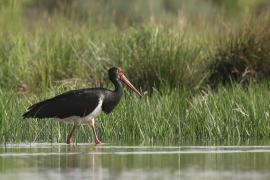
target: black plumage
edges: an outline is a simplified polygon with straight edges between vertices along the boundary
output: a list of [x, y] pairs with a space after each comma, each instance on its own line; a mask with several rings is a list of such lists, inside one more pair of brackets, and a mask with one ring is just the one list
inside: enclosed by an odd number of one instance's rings
[[27, 112], [23, 114], [24, 118], [34, 117], [32, 118], [58, 118], [63, 119], [72, 116], [76, 116], [83, 117], [89, 114], [95, 109], [98, 104], [100, 96], [104, 97], [102, 105], [102, 111], [106, 113], [110, 113], [119, 102], [121, 98], [122, 94], [122, 90], [120, 88], [116, 91], [112, 91], [102, 88], [88, 88], [90, 89], [85, 89], [73, 90], [35, 104], [29, 107]]
[[23, 118], [27, 118], [31, 117], [36, 118], [61, 118], [59, 119], [67, 118], [71, 116], [75, 116], [84, 117], [91, 113], [96, 107], [98, 105], [99, 99], [101, 96], [103, 97], [102, 110], [104, 112], [107, 114], [111, 112], [116, 106], [119, 102], [122, 96], [122, 85], [117, 76], [116, 72], [117, 68], [111, 68], [108, 73], [110, 79], [113, 83], [116, 89], [113, 91], [103, 88], [92, 88], [73, 90], [64, 93], [56, 96], [52, 98], [39, 102], [29, 107], [27, 112], [23, 114]]

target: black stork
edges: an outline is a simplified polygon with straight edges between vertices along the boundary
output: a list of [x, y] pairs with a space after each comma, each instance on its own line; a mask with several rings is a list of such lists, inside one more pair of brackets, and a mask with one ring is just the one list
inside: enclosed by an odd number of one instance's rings
[[64, 93], [37, 103], [29, 107], [27, 113], [26, 111], [23, 115], [24, 118], [55, 118], [61, 122], [73, 123], [73, 127], [67, 138], [67, 144], [71, 144], [71, 139], [77, 127], [81, 124], [88, 124], [92, 128], [95, 144], [99, 144], [102, 142], [98, 139], [95, 127], [95, 119], [102, 111], [107, 114], [111, 112], [116, 106], [119, 102], [123, 94], [122, 89], [122, 83], [126, 85], [130, 90], [134, 91], [137, 96], [142, 96], [140, 92], [133, 86], [125, 76], [123, 72], [120, 68], [116, 67], [111, 67], [108, 71], [109, 78], [115, 86], [115, 90], [111, 90], [103, 88], [92, 88], [73, 90]]

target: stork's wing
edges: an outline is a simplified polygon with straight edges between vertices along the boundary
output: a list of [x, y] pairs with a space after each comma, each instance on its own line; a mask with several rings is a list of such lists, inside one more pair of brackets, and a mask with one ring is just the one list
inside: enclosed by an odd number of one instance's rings
[[95, 109], [98, 104], [99, 100], [99, 97], [95, 90], [87, 90], [83, 89], [85, 90], [76, 90], [67, 92], [63, 94], [57, 96], [53, 98], [42, 101], [31, 106], [26, 113], [22, 114], [24, 118], [30, 117], [37, 118], [50, 118], [54, 117], [59, 118], [64, 118], [72, 116], [79, 116], [81, 117], [86, 115], [90, 113]]

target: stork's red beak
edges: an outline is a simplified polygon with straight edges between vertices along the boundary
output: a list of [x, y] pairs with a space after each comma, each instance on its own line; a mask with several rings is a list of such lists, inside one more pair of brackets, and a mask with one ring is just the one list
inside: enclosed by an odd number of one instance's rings
[[137, 95], [139, 96], [143, 96], [142, 95], [129, 81], [122, 72], [120, 74], [119, 72], [119, 77], [122, 82], [131, 90]]

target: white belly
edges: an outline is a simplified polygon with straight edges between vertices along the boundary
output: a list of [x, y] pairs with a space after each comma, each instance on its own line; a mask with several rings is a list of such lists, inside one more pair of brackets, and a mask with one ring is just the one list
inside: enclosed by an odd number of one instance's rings
[[78, 116], [71, 116], [66, 118], [60, 119], [56, 119], [61, 122], [70, 123], [74, 124], [74, 123], [79, 125], [82, 124], [87, 124], [92, 123], [92, 122], [97, 116], [101, 114], [102, 110], [102, 108], [103, 98], [101, 98], [100, 97], [99, 102], [97, 106], [91, 113], [86, 116], [82, 117]]

